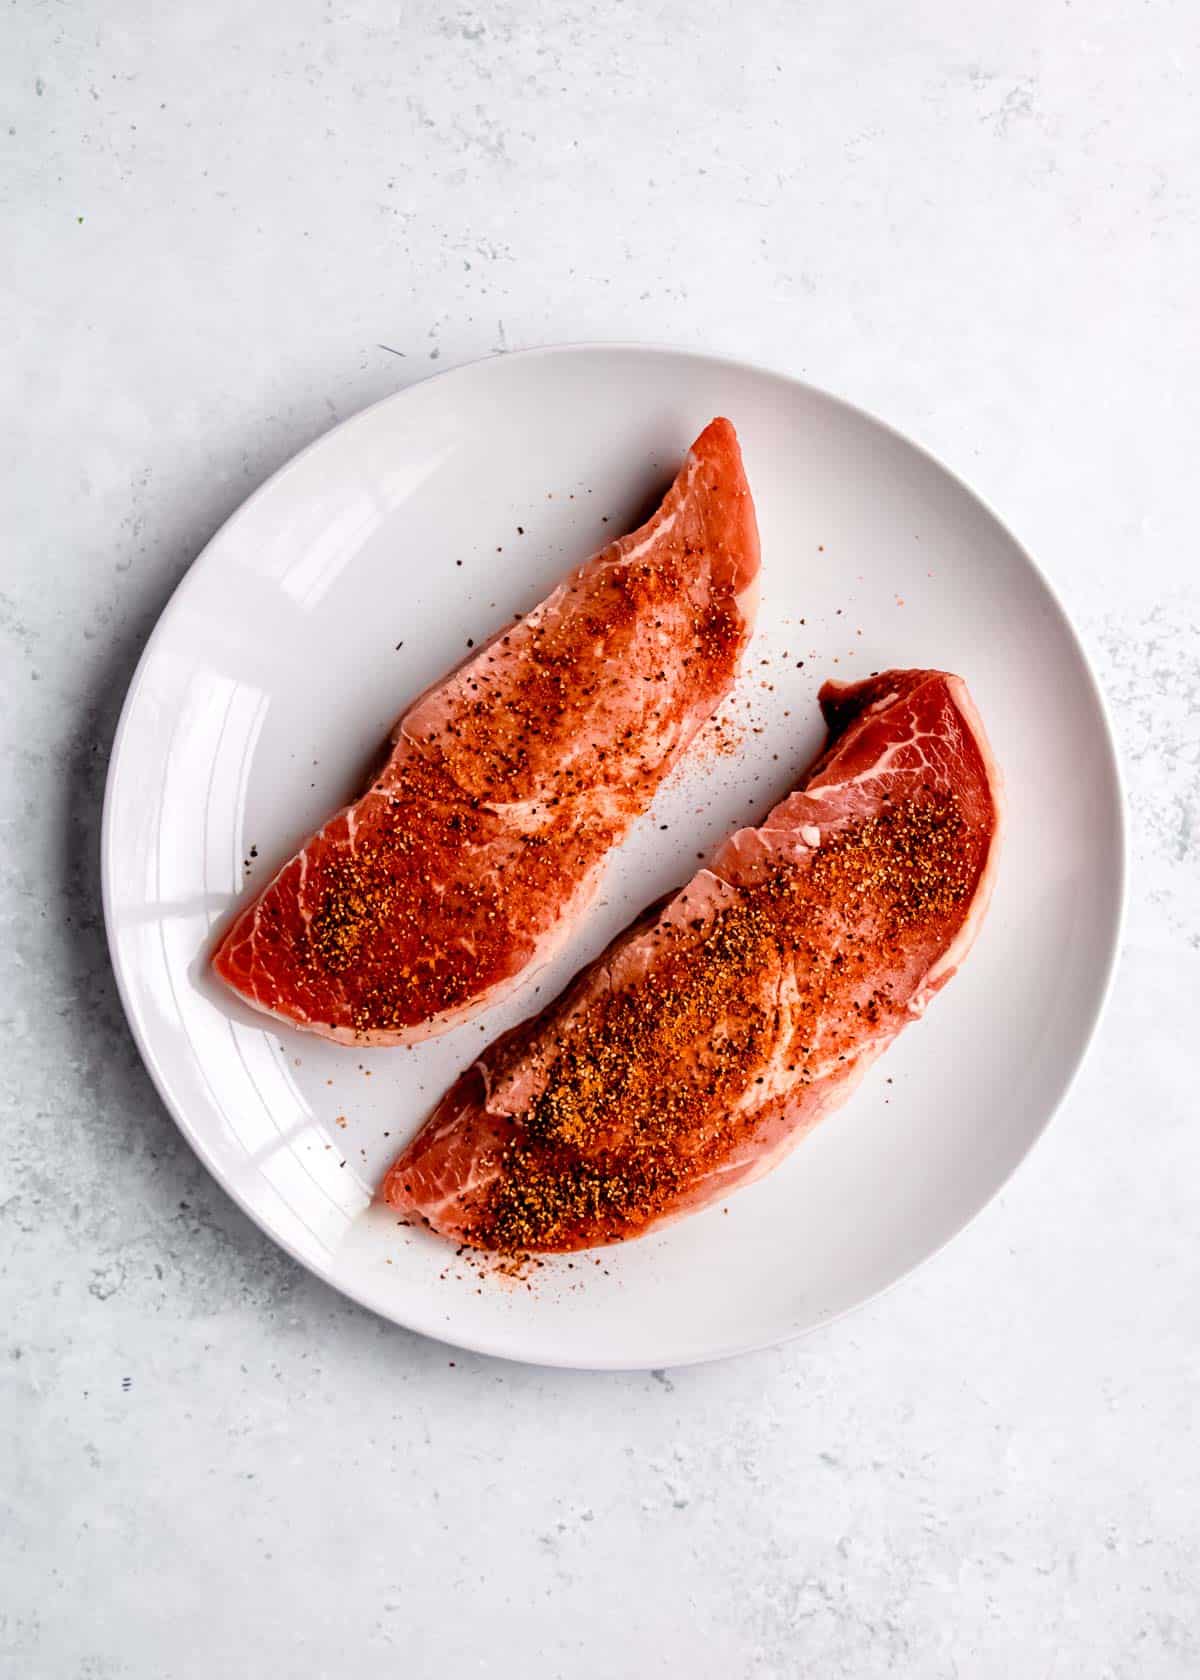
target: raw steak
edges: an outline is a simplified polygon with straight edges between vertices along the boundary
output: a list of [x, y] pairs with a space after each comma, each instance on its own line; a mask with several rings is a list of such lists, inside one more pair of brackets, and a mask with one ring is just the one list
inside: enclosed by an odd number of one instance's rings
[[542, 1014], [501, 1037], [462, 1075], [391, 1169], [381, 1191], [385, 1200], [459, 1242], [503, 1252], [563, 1251], [626, 1239], [709, 1203], [769, 1170], [823, 1115], [846, 1099], [866, 1069], [956, 970], [980, 927], [995, 873], [1000, 803], [998, 776], [977, 714], [962, 679], [936, 671], [891, 671], [852, 685], [826, 684], [820, 695], [830, 739], [800, 788], [773, 810], [761, 827], [735, 833], [688, 885], [629, 929]]
[[593, 895], [606, 854], [650, 803], [660, 782], [729, 690], [752, 624], [760, 554], [756, 523], [734, 427], [716, 418], [697, 439], [657, 513], [641, 529], [609, 545], [411, 708], [396, 727], [389, 762], [360, 801], [336, 814], [236, 920], [213, 958], [216, 971], [247, 1002], [294, 1025], [344, 1042], [404, 1044], [439, 1033], [504, 995], [528, 967], [550, 956]]

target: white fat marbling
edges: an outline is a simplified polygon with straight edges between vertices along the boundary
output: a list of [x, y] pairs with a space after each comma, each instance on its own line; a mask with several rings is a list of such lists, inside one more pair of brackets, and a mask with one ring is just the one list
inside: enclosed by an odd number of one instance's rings
[[[1, 1409], [0, 1671], [30, 1680], [210, 1680], [211, 1676], [787, 1677], [1177, 1677], [1200, 1673], [1200, 1034], [1200, 601], [1194, 485], [1200, 422], [1200, 30], [1188, 0], [679, 4], [304, 0], [145, 7], [131, 0], [15, 1], [1, 54], [4, 564], [0, 587], [4, 669], [0, 983], [5, 1020], [0, 1202], [7, 1353]], [[158, 1104], [121, 1021], [99, 923], [96, 834], [105, 761], [122, 692], [162, 601], [211, 532], [262, 478], [336, 419], [422, 375], [497, 348], [597, 336], [722, 349], [805, 375], [886, 416], [970, 477], [1042, 559], [1088, 637], [1115, 712], [1133, 811], [1133, 894], [1119, 981], [1101, 1039], [1064, 1112], [998, 1203], [912, 1282], [806, 1343], [710, 1369], [603, 1377], [510, 1367], [451, 1352], [370, 1319], [299, 1271], [239, 1215], [197, 1164]]]

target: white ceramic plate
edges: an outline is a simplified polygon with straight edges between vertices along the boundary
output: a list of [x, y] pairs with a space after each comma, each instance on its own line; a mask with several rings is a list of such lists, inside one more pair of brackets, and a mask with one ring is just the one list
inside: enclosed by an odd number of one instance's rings
[[[244, 1209], [291, 1254], [342, 1291], [396, 1322], [474, 1349], [530, 1361], [594, 1367], [660, 1366], [728, 1354], [789, 1338], [869, 1298], [940, 1247], [993, 1196], [1042, 1131], [1077, 1068], [1103, 1003], [1117, 939], [1124, 879], [1121, 806], [1112, 743], [1094, 681], [1069, 622], [1029, 557], [977, 498], [934, 460], [874, 419], [804, 384], [727, 360], [641, 348], [583, 347], [498, 357], [419, 384], [337, 427], [263, 486], [210, 543], [164, 612], [131, 686], [112, 757], [103, 830], [105, 906], [115, 969], [134, 1034], [166, 1104], [204, 1162]], [[682, 881], [720, 834], [765, 810], [794, 782], [819, 745], [818, 683], [892, 665], [949, 667], [968, 679], [1007, 779], [1010, 817], [998, 888], [986, 928], [963, 971], [871, 1073], [857, 1095], [768, 1179], [657, 1236], [544, 1267], [529, 1284], [480, 1279], [435, 1237], [402, 1228], [370, 1198], [390, 1158], [479, 1045], [548, 998], [648, 901]], [[762, 525], [764, 600], [732, 716], [743, 750], [696, 753], [610, 864], [600, 900], [564, 955], [501, 1010], [415, 1050], [356, 1051], [266, 1024], [211, 982], [205, 958], [232, 909], [353, 791], [397, 713], [501, 620], [539, 599], [567, 569], [632, 522], [705, 422], [719, 412], [736, 421]]]

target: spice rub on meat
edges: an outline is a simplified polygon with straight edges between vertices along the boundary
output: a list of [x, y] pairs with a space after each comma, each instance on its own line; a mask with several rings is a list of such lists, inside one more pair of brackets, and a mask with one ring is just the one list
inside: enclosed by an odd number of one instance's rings
[[686, 887], [627, 931], [547, 1011], [500, 1038], [462, 1075], [391, 1169], [380, 1192], [386, 1201], [460, 1243], [507, 1254], [565, 1251], [628, 1239], [725, 1196], [773, 1167], [821, 1117], [846, 1099], [870, 1063], [925, 1006], [963, 960], [984, 915], [996, 866], [1000, 809], [998, 776], [976, 710], [961, 679], [938, 671], [901, 670], [820, 691], [830, 739], [801, 786], [757, 827], [734, 834]]
[[236, 919], [213, 958], [216, 973], [251, 1005], [294, 1025], [345, 1042], [403, 1045], [445, 1030], [507, 993], [530, 964], [548, 958], [594, 893], [605, 856], [649, 805], [662, 779], [729, 691], [752, 625], [760, 558], [756, 519], [733, 425], [716, 418], [697, 439], [657, 513], [641, 529], [609, 545], [569, 577], [542, 604], [492, 640], [411, 708], [396, 727], [388, 763], [359, 801], [335, 815]]

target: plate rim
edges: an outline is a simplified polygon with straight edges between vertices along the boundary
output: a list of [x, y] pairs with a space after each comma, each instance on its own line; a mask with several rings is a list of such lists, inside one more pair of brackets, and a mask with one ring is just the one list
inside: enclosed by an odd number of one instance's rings
[[[319, 434], [280, 465], [233, 510], [194, 557], [162, 607], [140, 653], [124, 697], [109, 752], [100, 824], [100, 886], [108, 953], [126, 1023], [160, 1101], [191, 1149], [225, 1195], [274, 1243], [323, 1284], [387, 1322], [445, 1345], [487, 1356], [545, 1368], [604, 1371], [678, 1369], [784, 1346], [824, 1329], [886, 1295], [931, 1262], [985, 1213], [1030, 1157], [1070, 1095], [1091, 1054], [1111, 1000], [1126, 921], [1128, 892], [1128, 811], [1120, 754], [1109, 706], [1086, 645], [1050, 576], [989, 502], [967, 480], [917, 440], [858, 403], [800, 377], [745, 358], [680, 346], [627, 340], [586, 340], [560, 342], [486, 354], [433, 372], [370, 403]], [[215, 549], [255, 503], [336, 434], [346, 432], [382, 408], [399, 403], [427, 385], [495, 363], [608, 353], [647, 355], [708, 364], [770, 380], [831, 403], [903, 444], [946, 477], [999, 528], [1041, 584], [1077, 657], [1098, 716], [1115, 822], [1115, 890], [1097, 999], [1076, 1059], [1023, 1151], [971, 1212], [934, 1246], [884, 1284], [814, 1322], [765, 1338], [756, 1334], [704, 1351], [650, 1359], [557, 1357], [494, 1337], [450, 1334], [445, 1326], [409, 1313], [399, 1316], [359, 1289], [315, 1265], [269, 1224], [218, 1168], [182, 1104], [176, 1102], [135, 1003], [119, 951], [114, 907], [115, 787], [145, 672], [157, 646]]]

